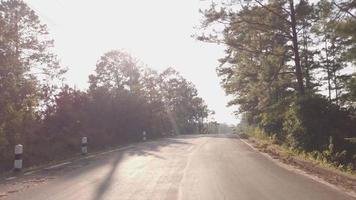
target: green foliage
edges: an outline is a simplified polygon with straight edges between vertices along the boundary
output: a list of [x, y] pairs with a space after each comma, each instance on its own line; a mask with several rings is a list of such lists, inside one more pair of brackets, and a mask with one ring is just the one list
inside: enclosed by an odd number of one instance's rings
[[327, 145], [330, 137], [334, 138], [335, 142], [338, 144], [343, 144], [346, 137], [351, 137], [356, 134], [352, 131], [355, 129], [356, 123], [355, 119], [349, 117], [353, 114], [349, 110], [341, 108], [334, 104], [319, 96], [311, 96], [295, 100], [286, 114], [284, 122], [283, 131], [288, 134], [287, 141], [292, 147], [304, 149], [309, 151], [316, 150], [323, 151], [321, 150], [327, 149]]
[[354, 78], [353, 73], [355, 56], [354, 49], [356, 43], [354, 39], [355, 19], [355, 4], [350, 2], [322, 0], [314, 2], [302, 0], [298, 1], [249, 1], [213, 3], [210, 8], [202, 12], [204, 19], [202, 25], [202, 32], [196, 38], [205, 42], [222, 43], [226, 45], [225, 56], [219, 60], [221, 64], [217, 70], [226, 93], [233, 97], [228, 105], [236, 105], [240, 108], [237, 113], [243, 116], [243, 124], [239, 126], [240, 130], [258, 138], [264, 138], [287, 146], [296, 151], [314, 152], [317, 157], [335, 165], [346, 166], [355, 165], [355, 146], [343, 138], [355, 137], [356, 123], [355, 117]]
[[25, 166], [33, 165], [67, 157], [78, 152], [81, 137], [87, 136], [92, 150], [103, 148], [142, 139], [142, 132], [146, 130], [148, 138], [160, 137], [172, 133], [192, 134], [203, 131], [203, 125], [209, 113], [207, 106], [196, 90], [195, 86], [171, 68], [159, 73], [151, 69], [142, 67], [137, 59], [125, 52], [115, 50], [107, 52], [98, 60], [95, 71], [89, 78], [90, 88], [86, 91], [78, 90], [63, 84], [63, 75], [67, 70], [60, 65], [58, 58], [53, 52], [53, 42], [50, 38], [45, 24], [41, 23], [35, 12], [23, 0], [0, 0], [0, 171], [12, 167], [14, 145], [21, 143], [25, 148]]
[[[89, 137], [91, 149], [99, 149], [124, 143], [142, 140], [142, 132], [146, 131], [148, 138], [161, 137], [171, 133], [190, 134], [199, 132], [201, 124], [208, 115], [207, 107], [198, 94], [194, 86], [173, 69], [168, 69], [160, 74], [150, 68], [141, 68], [135, 58], [125, 52], [117, 51], [110, 51], [102, 56], [97, 63], [96, 71], [90, 77], [90, 89], [85, 92], [64, 86], [56, 96], [53, 106], [49, 108], [43, 122], [42, 131], [42, 137], [31, 143], [37, 143], [46, 139], [48, 151], [41, 155], [37, 148], [33, 149], [37, 157], [44, 157], [43, 161], [56, 158], [48, 158], [47, 155], [60, 155], [64, 152], [77, 152], [79, 142], [81, 137], [85, 136]], [[65, 145], [66, 149], [62, 150]]]
[[356, 108], [356, 73], [355, 73], [347, 79], [346, 78], [345, 83], [346, 81], [345, 86], [346, 93], [341, 96], [341, 101], [342, 101], [344, 105], [351, 107]]
[[210, 134], [229, 134], [234, 133], [235, 129], [235, 127], [234, 126], [223, 123], [218, 123], [216, 121], [210, 122], [209, 122], [205, 124], [204, 123], [205, 129], [203, 133]]
[[298, 112], [300, 108], [295, 105], [295, 104], [291, 106], [291, 107], [285, 114], [285, 118], [283, 122], [283, 129], [284, 133], [287, 133], [286, 139], [286, 143], [292, 147], [292, 148], [296, 148], [300, 147], [305, 146], [306, 141], [303, 140], [307, 139], [306, 137], [306, 132], [304, 127], [303, 126]]
[[7, 164], [7, 160], [12, 159], [12, 149], [15, 144], [20, 143], [25, 143], [40, 122], [41, 116], [41, 109], [45, 107], [42, 103], [49, 102], [54, 95], [56, 88], [56, 83], [59, 83], [65, 70], [64, 68], [60, 66], [57, 57], [52, 51], [53, 42], [48, 36], [46, 26], [39, 21], [39, 17], [23, 1], [17, 0], [0, 1], [0, 109], [0, 164]]

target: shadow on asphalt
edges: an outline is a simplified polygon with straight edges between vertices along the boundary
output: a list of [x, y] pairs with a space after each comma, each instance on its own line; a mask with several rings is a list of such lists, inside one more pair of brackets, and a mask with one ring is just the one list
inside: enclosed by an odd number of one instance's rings
[[102, 200], [105, 193], [110, 187], [112, 182], [112, 178], [120, 164], [120, 162], [123, 158], [123, 156], [152, 156], [159, 159], [166, 159], [158, 155], [153, 152], [159, 152], [161, 148], [173, 145], [187, 145], [192, 143], [183, 140], [187, 139], [204, 137], [215, 138], [232, 138], [237, 137], [233, 135], [221, 134], [219, 135], [183, 135], [177, 136], [173, 138], [167, 138], [156, 140], [150, 141], [136, 145], [135, 148], [122, 152], [117, 152], [118, 155], [114, 157], [114, 161], [113, 161], [111, 169], [108, 174], [104, 177], [102, 181], [97, 188], [96, 193], [92, 200]]
[[112, 167], [108, 174], [104, 177], [103, 181], [101, 182], [94, 195], [93, 200], [101, 200], [103, 196], [107, 190], [110, 186], [112, 182], [112, 178], [116, 170], [119, 165], [119, 163], [123, 155], [122, 153], [118, 155], [120, 156], [116, 156], [114, 161], [112, 165]]
[[[102, 200], [105, 193], [110, 187], [112, 183], [112, 179], [120, 163], [123, 159], [123, 157], [130, 156], [152, 156], [159, 159], [165, 159], [165, 158], [154, 153], [152, 152], [159, 151], [160, 151], [160, 148], [172, 145], [185, 145], [190, 144], [190, 143], [183, 141], [180, 140], [182, 139], [170, 138], [164, 138], [166, 139], [161, 139], [152, 141], [144, 142], [145, 143], [136, 144], [134, 148], [124, 151], [115, 152], [116, 156], [114, 156], [109, 173], [105, 176], [97, 188], [93, 198], [91, 199], [94, 200]], [[102, 164], [100, 165], [108, 163], [106, 161], [105, 163], [100, 163]], [[94, 166], [99, 168], [99, 165]], [[108, 154], [111, 156], [112, 158], [112, 154]], [[115, 180], [116, 182], [117, 184], [117, 180]]]
[[[44, 170], [28, 176], [24, 176], [20, 181], [36, 180], [40, 180], [44, 178], [57, 179], [57, 181], [52, 181], [48, 182], [49, 188], [56, 187], [59, 182], [64, 182], [71, 183], [71, 181], [76, 181], [84, 178], [95, 170], [106, 165], [109, 166], [107, 173], [102, 176], [96, 185], [95, 191], [92, 197], [92, 200], [100, 200], [104, 199], [104, 195], [113, 184], [115, 175], [117, 172], [122, 161], [133, 156], [150, 156], [162, 160], [166, 159], [158, 154], [164, 147], [188, 145], [192, 144], [188, 139], [205, 137], [216, 138], [236, 137], [232, 135], [181, 135], [168, 138], [157, 139], [139, 143], [132, 144], [125, 150], [119, 150], [100, 154], [95, 154], [91, 157], [86, 159], [73, 160], [71, 164], [59, 168], [48, 170]], [[115, 178], [115, 185], [119, 181]]]

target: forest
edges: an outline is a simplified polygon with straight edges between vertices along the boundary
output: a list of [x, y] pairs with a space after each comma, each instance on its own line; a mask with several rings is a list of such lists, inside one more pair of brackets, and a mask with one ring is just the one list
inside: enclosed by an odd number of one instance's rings
[[226, 1], [219, 3], [212, 3], [210, 7], [201, 11], [203, 19], [195, 36], [200, 41], [225, 45], [225, 56], [219, 60], [221, 64], [216, 70], [221, 79], [221, 83], [227, 94], [233, 97], [229, 104], [238, 106], [237, 114], [246, 128], [247, 135], [261, 135], [272, 139], [277, 143], [300, 152], [308, 152], [316, 158], [325, 160], [340, 168], [356, 170], [356, 75], [355, 71], [356, 55], [356, 0], [319, 0], [315, 1], [301, 0], [270, 0], [266, 1], [254, 0]]
[[143, 131], [147, 133], [148, 139], [174, 134], [190, 134], [203, 132], [204, 122], [210, 113], [203, 99], [199, 97], [196, 87], [171, 67], [160, 73], [147, 67], [136, 58], [124, 51], [114, 50], [104, 53], [97, 61], [94, 72], [88, 77], [89, 88], [83, 90], [67, 85], [64, 78], [67, 68], [61, 65], [60, 59], [55, 53], [54, 43], [45, 24], [41, 23], [39, 16], [23, 0], [1, 0], [0, 5], [0, 171], [11, 169], [13, 164], [14, 146], [21, 143], [24, 147], [24, 167], [32, 166], [70, 157], [80, 152], [81, 137], [87, 137], [90, 151], [93, 151], [141, 140]]

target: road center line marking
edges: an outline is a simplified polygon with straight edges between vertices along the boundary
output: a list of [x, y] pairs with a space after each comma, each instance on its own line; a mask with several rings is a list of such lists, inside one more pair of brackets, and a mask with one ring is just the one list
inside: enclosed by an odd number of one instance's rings
[[10, 177], [8, 178], [4, 179], [7, 181], [8, 181], [16, 179], [18, 177]]
[[94, 155], [89, 155], [91, 156], [86, 156], [85, 159], [93, 158], [97, 156]]
[[25, 176], [30, 175], [37, 172], [37, 170], [33, 170], [35, 171], [31, 171], [24, 173]]
[[53, 169], [56, 168], [66, 165], [73, 163], [71, 162], [65, 162], [63, 163], [62, 163], [48, 167], [49, 168], [45, 168], [45, 170]]
[[119, 151], [126, 150], [131, 148], [134, 146], [129, 145], [131, 146], [127, 146], [116, 149], [111, 150], [99, 153], [96, 155], [103, 155], [114, 152]]

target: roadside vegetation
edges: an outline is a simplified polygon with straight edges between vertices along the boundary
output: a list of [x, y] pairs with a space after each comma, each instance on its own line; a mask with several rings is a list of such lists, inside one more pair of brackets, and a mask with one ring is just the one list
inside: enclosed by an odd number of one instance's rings
[[234, 125], [230, 125], [225, 123], [219, 123], [214, 120], [210, 121], [205, 124], [205, 132], [203, 133], [212, 134], [230, 134], [234, 133], [235, 126]]
[[238, 129], [253, 137], [266, 138], [296, 154], [303, 155], [346, 171], [356, 171], [356, 165], [356, 84], [355, 64], [356, 60], [356, 0], [337, 1], [321, 0], [317, 1], [297, 0], [283, 0], [262, 1], [258, 0], [240, 1], [227, 1], [220, 3], [214, 3], [207, 9], [202, 11], [203, 19], [199, 32], [195, 37], [199, 40], [211, 43], [223, 44], [226, 48], [224, 57], [220, 59], [221, 64], [217, 69], [218, 74], [221, 78], [221, 83], [227, 94], [233, 97], [229, 104], [238, 106], [236, 113], [242, 119]]
[[[315, 170], [315, 166], [319, 166], [327, 169], [343, 171], [347, 174], [355, 176], [356, 172], [352, 164], [342, 165], [337, 159], [343, 156], [341, 153], [335, 152], [333, 142], [329, 141], [330, 143], [327, 149], [321, 152], [319, 151], [306, 151], [302, 149], [294, 148], [286, 143], [281, 143], [273, 136], [269, 136], [261, 131], [262, 130], [255, 126], [243, 126], [239, 128], [237, 133], [240, 137], [244, 139], [248, 139], [256, 148], [263, 152], [267, 153], [274, 158], [278, 159], [285, 163], [295, 165], [298, 167], [302, 168], [306, 165], [312, 165], [312, 170]], [[302, 162], [300, 163], [294, 163], [295, 159]]]
[[146, 132], [149, 139], [174, 134], [190, 134], [202, 132], [205, 121], [210, 113], [203, 99], [199, 97], [195, 86], [171, 67], [160, 73], [143, 65], [139, 60], [125, 52], [115, 50], [105, 53], [98, 59], [95, 70], [89, 77], [89, 88], [82, 90], [65, 84], [64, 76], [67, 69], [60, 64], [60, 60], [54, 52], [53, 41], [50, 37], [45, 24], [41, 23], [39, 17], [23, 0], [0, 0], [0, 171], [11, 169], [14, 157], [14, 145], [21, 143], [24, 147], [24, 167], [69, 157], [80, 151], [80, 141], [83, 136], [87, 136], [90, 150], [113, 146], [124, 143], [142, 140], [142, 132]]

